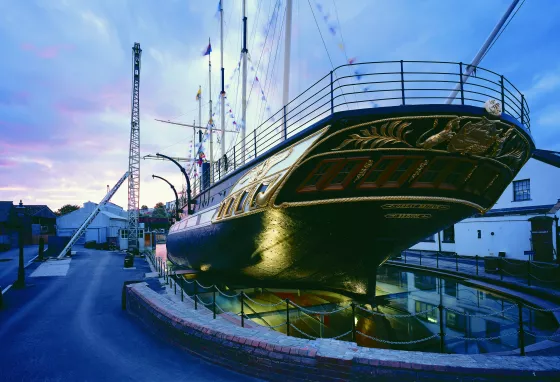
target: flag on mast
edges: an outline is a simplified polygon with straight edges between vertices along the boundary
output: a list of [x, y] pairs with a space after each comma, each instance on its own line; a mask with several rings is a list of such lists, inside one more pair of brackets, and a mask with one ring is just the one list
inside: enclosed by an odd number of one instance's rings
[[197, 101], [200, 100], [201, 96], [201, 89], [199, 88], [198, 92], [197, 90], [196, 99]]
[[212, 51], [211, 44], [209, 43], [207, 47], [203, 53], [203, 56], [209, 55]]

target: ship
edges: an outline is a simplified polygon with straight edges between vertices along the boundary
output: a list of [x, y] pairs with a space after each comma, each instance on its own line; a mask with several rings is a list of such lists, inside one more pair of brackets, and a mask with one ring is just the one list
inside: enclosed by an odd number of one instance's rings
[[504, 76], [482, 68], [475, 59], [469, 66], [460, 62], [415, 61], [354, 62], [337, 67], [288, 103], [273, 117], [255, 129], [217, 161], [202, 164], [202, 173], [189, 188], [189, 196], [180, 219], [170, 228], [167, 238], [168, 259], [179, 269], [193, 269], [201, 282], [235, 285], [338, 290], [374, 298], [377, 268], [388, 259], [430, 235], [466, 218], [489, 210], [535, 150], [530, 130], [529, 110], [526, 99]]

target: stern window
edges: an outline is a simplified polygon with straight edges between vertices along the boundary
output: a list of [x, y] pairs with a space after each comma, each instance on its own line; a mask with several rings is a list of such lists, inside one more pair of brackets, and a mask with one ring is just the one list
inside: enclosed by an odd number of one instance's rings
[[243, 192], [239, 201], [237, 205], [236, 212], [242, 212], [244, 209], [245, 203], [248, 195], [248, 191], [243, 191]]

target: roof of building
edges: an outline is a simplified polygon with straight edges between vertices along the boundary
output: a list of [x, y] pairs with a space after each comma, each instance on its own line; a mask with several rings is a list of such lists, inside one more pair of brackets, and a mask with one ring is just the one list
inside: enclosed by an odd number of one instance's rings
[[518, 207], [498, 209], [492, 209], [488, 211], [483, 215], [477, 214], [476, 217], [486, 217], [497, 216], [514, 215], [545, 214], [550, 212], [554, 205], [540, 205], [538, 206], [534, 206]]
[[127, 218], [125, 217], [114, 214], [107, 211], [101, 211], [100, 213], [105, 215], [109, 217], [111, 219], [127, 221]]
[[51, 209], [46, 205], [24, 205], [25, 209], [25, 214], [29, 216], [38, 216], [48, 218], [55, 218], [57, 217]]
[[12, 211], [13, 206], [13, 202], [11, 201], [0, 201], [0, 222], [5, 222], [9, 220], [10, 214], [11, 209]]

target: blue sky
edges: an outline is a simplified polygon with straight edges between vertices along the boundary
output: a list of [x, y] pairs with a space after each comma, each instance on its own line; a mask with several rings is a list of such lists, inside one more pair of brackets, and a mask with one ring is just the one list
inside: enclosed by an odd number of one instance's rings
[[[97, 202], [128, 168], [131, 84], [131, 47], [139, 41], [143, 50], [140, 93], [141, 115], [141, 155], [159, 151], [169, 155], [188, 156], [192, 130], [154, 122], [154, 118], [173, 119], [189, 123], [199, 118], [195, 96], [199, 85], [203, 86], [203, 100], [207, 103], [208, 61], [201, 54], [211, 36], [213, 71], [212, 91], [215, 105], [219, 82], [219, 20], [215, 17], [218, 1], [170, 0], [152, 1], [98, 0], [0, 0], [0, 45], [3, 51], [0, 67], [0, 200], [23, 200], [28, 204], [47, 203], [53, 210], [68, 202], [79, 204], [89, 200]], [[328, 24], [319, 18], [319, 25], [335, 66], [344, 64], [347, 58], [338, 47], [342, 31], [347, 56], [362, 61], [401, 60], [433, 60], [470, 62], [509, 4], [510, 0], [428, 1], [323, 0], [319, 1], [332, 26], [337, 12], [341, 24], [335, 36], [329, 33]], [[560, 117], [560, 40], [556, 37], [560, 26], [560, 1], [533, 0], [526, 2], [480, 65], [502, 74], [526, 95], [531, 109], [531, 128], [538, 148], [560, 150], [560, 132], [556, 125]], [[330, 70], [330, 64], [309, 7], [308, 0], [294, 0], [290, 95], [294, 96]], [[272, 15], [276, 0], [249, 0], [248, 4], [249, 50], [255, 68], [264, 50], [257, 74], [268, 94], [266, 106], [275, 111], [281, 107], [282, 43], [279, 48], [279, 61], [274, 65], [276, 45], [264, 44], [266, 27]], [[179, 185], [182, 179], [172, 164], [146, 160], [141, 163], [141, 203], [151, 207], [157, 202], [172, 199], [171, 190], [150, 176], [155, 173]], [[241, 15], [241, 0], [225, 0], [225, 59], [226, 79], [230, 78], [239, 59]], [[124, 186], [112, 200], [126, 208], [126, 190]], [[233, 105], [237, 80], [234, 76], [227, 97]], [[252, 94], [248, 112], [255, 114], [260, 101]], [[252, 128], [258, 118], [249, 115], [248, 130]], [[264, 68], [274, 66], [276, 70], [267, 76]], [[278, 27], [274, 43], [282, 41]], [[232, 114], [240, 114], [238, 103]]]

